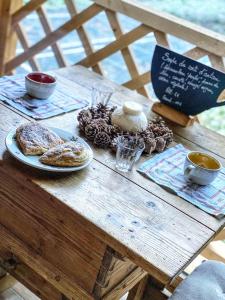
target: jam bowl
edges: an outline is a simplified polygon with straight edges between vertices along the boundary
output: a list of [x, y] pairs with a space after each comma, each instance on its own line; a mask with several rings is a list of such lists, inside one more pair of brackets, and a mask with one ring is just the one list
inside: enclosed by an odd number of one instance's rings
[[28, 94], [33, 97], [35, 98], [42, 99], [46, 99], [50, 97], [53, 93], [55, 89], [56, 85], [56, 78], [53, 76], [45, 73], [37, 72], [33, 72], [28, 74], [25, 76], [25, 86]]

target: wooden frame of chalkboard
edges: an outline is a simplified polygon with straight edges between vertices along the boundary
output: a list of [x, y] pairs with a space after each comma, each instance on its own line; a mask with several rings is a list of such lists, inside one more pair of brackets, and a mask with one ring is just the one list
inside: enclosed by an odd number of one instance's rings
[[171, 50], [158, 45], [156, 45], [152, 61], [151, 73], [153, 89], [160, 102], [153, 105], [152, 110], [157, 113], [180, 125], [185, 126], [191, 125], [197, 119], [196, 115], [210, 108], [225, 105], [225, 73], [221, 72], [199, 62], [177, 53]]

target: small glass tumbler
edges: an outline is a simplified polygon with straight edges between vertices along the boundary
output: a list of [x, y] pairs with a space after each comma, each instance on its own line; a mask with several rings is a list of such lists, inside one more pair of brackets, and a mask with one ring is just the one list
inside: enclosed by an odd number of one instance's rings
[[114, 90], [106, 85], [105, 85], [101, 83], [99, 84], [95, 84], [92, 88], [92, 104], [91, 102], [92, 107], [95, 106], [100, 103], [104, 105], [105, 106], [107, 106], [110, 100]]
[[126, 136], [119, 136], [116, 140], [117, 151], [116, 154], [116, 167], [119, 171], [126, 172], [131, 171], [133, 166], [136, 161], [138, 161], [145, 147], [144, 140], [136, 137]]

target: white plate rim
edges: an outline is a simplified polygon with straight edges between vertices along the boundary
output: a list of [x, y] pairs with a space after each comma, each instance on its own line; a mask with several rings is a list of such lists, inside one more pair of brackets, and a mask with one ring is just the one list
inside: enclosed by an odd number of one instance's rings
[[14, 128], [8, 132], [8, 133], [5, 139], [5, 144], [7, 149], [12, 156], [24, 164], [37, 169], [46, 171], [55, 172], [72, 172], [81, 170], [85, 168], [90, 164], [93, 159], [93, 152], [91, 148], [86, 141], [80, 137], [75, 135], [72, 133], [59, 128], [52, 127], [48, 127], [48, 128], [56, 133], [62, 138], [67, 140], [71, 140], [73, 138], [77, 139], [79, 143], [80, 142], [88, 149], [90, 153], [90, 157], [86, 163], [80, 166], [74, 167], [65, 167], [51, 166], [43, 164], [40, 161], [38, 165], [34, 161], [41, 156], [36, 156], [24, 155], [21, 150], [17, 143], [15, 138], [16, 132], [16, 128]]

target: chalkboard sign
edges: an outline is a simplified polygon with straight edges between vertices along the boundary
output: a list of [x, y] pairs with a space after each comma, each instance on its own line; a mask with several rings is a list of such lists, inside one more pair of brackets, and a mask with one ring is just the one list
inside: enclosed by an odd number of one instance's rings
[[165, 48], [157, 45], [155, 49], [152, 61], [151, 75], [153, 87], [156, 95], [161, 102], [170, 106], [179, 111], [181, 111], [187, 115], [195, 115], [210, 108], [218, 106], [225, 105], [225, 73], [219, 71]]

